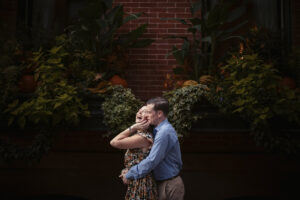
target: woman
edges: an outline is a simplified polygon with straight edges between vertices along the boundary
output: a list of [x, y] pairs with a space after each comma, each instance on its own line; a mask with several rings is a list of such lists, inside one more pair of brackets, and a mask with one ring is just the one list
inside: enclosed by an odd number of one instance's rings
[[[124, 162], [126, 168], [122, 172], [120, 176], [122, 179], [127, 170], [141, 161], [146, 158], [150, 151], [151, 147], [153, 143], [153, 137], [151, 131], [148, 130], [149, 124], [147, 117], [145, 114], [146, 106], [144, 106], [136, 113], [136, 123], [113, 138], [110, 143], [113, 147], [121, 149], [127, 149], [125, 156]], [[131, 180], [127, 183], [128, 186], [125, 198], [127, 200], [133, 200], [137, 199], [144, 200], [157, 200], [157, 189], [155, 181], [152, 175], [153, 174], [149, 174], [143, 178], [135, 180]]]

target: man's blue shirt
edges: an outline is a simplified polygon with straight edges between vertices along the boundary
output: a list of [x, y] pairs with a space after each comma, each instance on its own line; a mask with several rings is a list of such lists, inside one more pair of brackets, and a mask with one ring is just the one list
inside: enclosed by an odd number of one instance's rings
[[126, 176], [127, 179], [138, 179], [144, 177], [152, 171], [155, 179], [158, 180], [163, 180], [171, 178], [179, 174], [182, 167], [181, 153], [178, 138], [175, 130], [171, 124], [166, 119], [158, 125], [155, 129], [157, 132], [155, 136], [154, 142], [150, 152], [148, 156], [138, 164], [130, 168]]

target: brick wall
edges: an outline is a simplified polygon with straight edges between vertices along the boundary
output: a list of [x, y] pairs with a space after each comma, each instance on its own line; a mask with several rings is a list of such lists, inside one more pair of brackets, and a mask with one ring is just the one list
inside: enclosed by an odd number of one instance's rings
[[166, 36], [175, 34], [186, 35], [186, 27], [177, 21], [161, 20], [161, 18], [190, 18], [189, 9], [190, 5], [188, 0], [116, 0], [115, 3], [122, 3], [126, 12], [130, 13], [145, 12], [144, 16], [133, 22], [126, 28], [130, 30], [132, 28], [142, 23], [148, 23], [148, 30], [144, 37], [153, 39], [156, 41], [150, 46], [143, 49], [134, 49], [129, 52], [130, 63], [130, 67], [127, 71], [126, 77], [128, 81], [129, 86], [138, 97], [144, 100], [156, 96], [161, 95], [163, 90], [163, 83], [166, 73], [171, 72], [176, 63], [175, 59], [171, 56], [166, 58], [167, 53], [171, 50], [173, 44], [180, 45], [182, 41], [180, 40], [168, 39], [164, 39]]
[[[186, 18], [190, 17], [189, 12], [190, 0], [115, 0], [115, 4], [123, 4], [126, 12], [131, 13], [143, 12], [146, 14], [138, 20], [131, 22], [122, 31], [127, 31], [132, 29], [138, 25], [144, 23], [149, 23], [148, 30], [144, 37], [153, 39], [156, 41], [150, 46], [143, 49], [134, 49], [129, 52], [130, 66], [127, 70], [126, 79], [128, 80], [129, 86], [138, 97], [145, 100], [154, 96], [161, 95], [163, 90], [163, 82], [166, 73], [171, 72], [172, 68], [176, 65], [176, 62], [172, 56], [166, 58], [166, 55], [173, 45], [181, 45], [181, 40], [162, 39], [168, 35], [179, 34], [183, 35], [186, 34], [185, 27], [178, 22], [174, 21], [161, 20], [160, 18], [167, 17]], [[0, 20], [10, 24], [11, 31], [15, 29], [16, 20], [17, 0], [0, 0]], [[300, 11], [300, 1], [292, 0], [291, 3], [292, 35], [293, 44], [299, 45], [300, 41]]]

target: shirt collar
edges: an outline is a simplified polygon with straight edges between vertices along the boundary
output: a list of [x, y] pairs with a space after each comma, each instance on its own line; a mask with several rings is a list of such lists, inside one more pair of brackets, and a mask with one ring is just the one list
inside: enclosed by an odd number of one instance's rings
[[158, 132], [164, 124], [168, 123], [168, 119], [167, 118], [155, 127], [156, 132]]

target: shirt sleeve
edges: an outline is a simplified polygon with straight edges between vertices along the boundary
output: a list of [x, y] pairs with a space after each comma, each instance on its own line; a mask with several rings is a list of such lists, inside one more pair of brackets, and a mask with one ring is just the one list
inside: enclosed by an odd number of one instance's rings
[[145, 177], [148, 174], [165, 158], [167, 152], [169, 139], [168, 141], [168, 135], [167, 130], [162, 130], [162, 132], [155, 137], [154, 143], [150, 152], [148, 156], [138, 164], [131, 167], [126, 176], [127, 179], [137, 179]]

